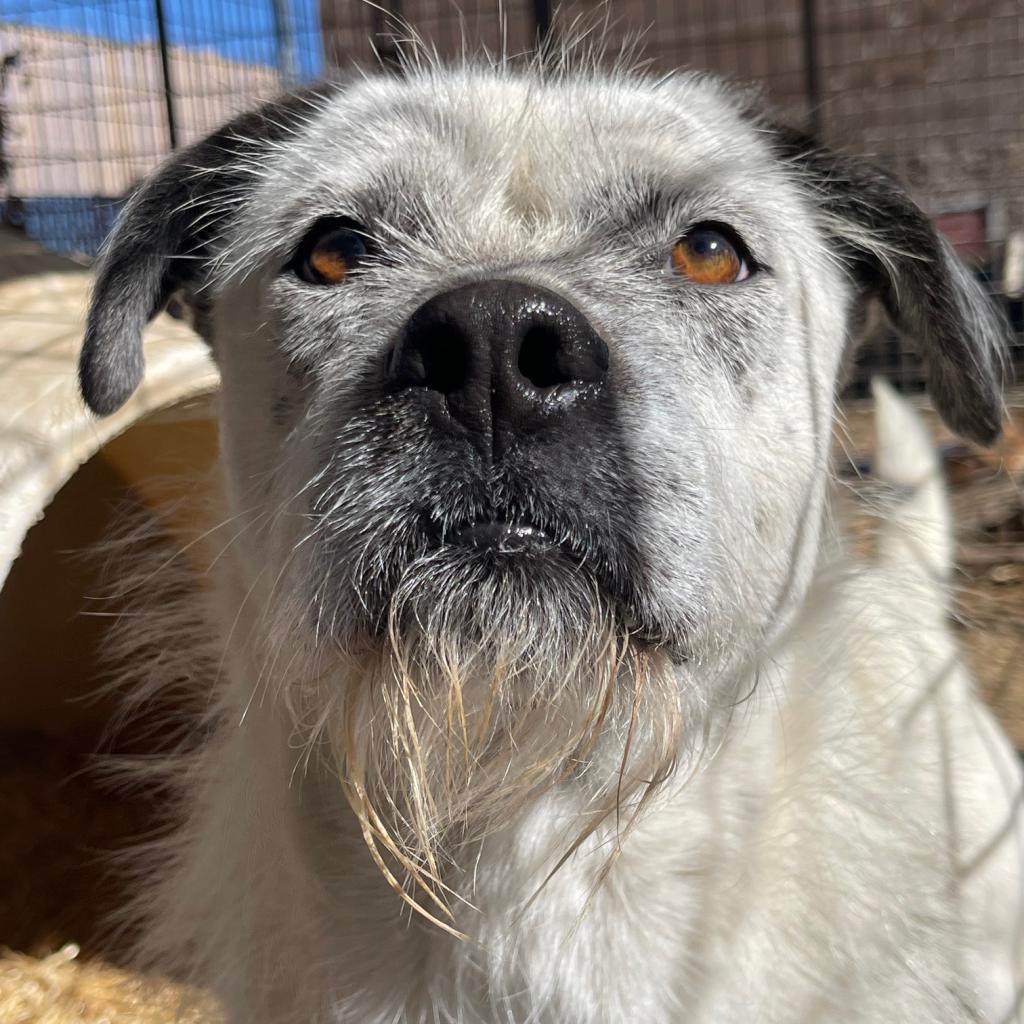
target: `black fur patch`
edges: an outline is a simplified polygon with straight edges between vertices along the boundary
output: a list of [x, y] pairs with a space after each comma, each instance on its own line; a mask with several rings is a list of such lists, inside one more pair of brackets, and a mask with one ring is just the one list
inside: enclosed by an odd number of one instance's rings
[[834, 248], [849, 267], [864, 295], [880, 298], [894, 325], [918, 346], [927, 365], [929, 391], [942, 418], [961, 435], [984, 444], [992, 443], [1002, 430], [1001, 360], [1009, 330], [996, 307], [922, 211], [891, 176], [871, 164], [824, 147], [805, 134], [770, 123], [761, 122], [774, 149], [806, 186], [806, 194], [820, 205]]
[[109, 414], [121, 406], [138, 386], [143, 374], [142, 331], [148, 321], [163, 309], [170, 296], [178, 289], [190, 290], [201, 280], [212, 243], [242, 201], [247, 180], [239, 165], [240, 160], [297, 131], [314, 100], [335, 94], [341, 87], [326, 83], [284, 96], [238, 117], [204, 139], [172, 156], [133, 196], [104, 248], [93, 293], [79, 366], [80, 391], [89, 407], [98, 414]]

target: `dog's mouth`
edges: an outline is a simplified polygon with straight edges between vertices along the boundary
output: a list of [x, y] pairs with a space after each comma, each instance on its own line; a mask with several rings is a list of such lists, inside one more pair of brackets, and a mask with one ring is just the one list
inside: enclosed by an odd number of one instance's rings
[[[630, 548], [628, 538], [611, 533], [605, 524], [585, 521], [581, 509], [568, 509], [563, 516], [532, 494], [500, 502], [488, 496], [469, 499], [454, 488], [450, 501], [403, 508], [404, 516], [391, 518], [389, 525], [363, 523], [355, 536], [362, 550], [368, 534], [374, 537], [375, 557], [352, 557], [349, 550], [325, 551], [314, 576], [317, 616], [346, 627], [345, 632], [383, 636], [397, 607], [422, 601], [431, 607], [462, 600], [475, 606], [466, 610], [467, 622], [490, 601], [497, 607], [529, 608], [538, 614], [561, 614], [572, 600], [600, 600], [613, 610], [618, 623], [633, 639], [660, 648], [676, 641], [651, 611], [642, 588], [644, 577], [641, 561]], [[329, 541], [353, 541], [353, 534], [342, 529], [324, 534]], [[337, 521], [349, 526], [354, 520], [338, 516]], [[352, 570], [338, 571], [348, 561]]]
[[537, 525], [519, 520], [494, 519], [473, 521], [436, 536], [435, 546], [439, 547], [447, 545], [466, 547], [480, 551], [491, 551], [503, 554], [538, 552], [562, 547], [549, 531]]
[[435, 524], [428, 531], [427, 551], [434, 554], [448, 551], [455, 555], [459, 552], [469, 553], [480, 558], [477, 565], [486, 565], [488, 571], [500, 572], [515, 567], [531, 575], [535, 584], [540, 585], [547, 579], [554, 584], [565, 571], [593, 573], [599, 588], [617, 605], [621, 618], [634, 638], [657, 648], [666, 644], [662, 629], [642, 622], [637, 614], [636, 594], [626, 594], [611, 582], [612, 573], [601, 571], [602, 561], [600, 554], [579, 541], [571, 531], [512, 516], [474, 519], [443, 529]]

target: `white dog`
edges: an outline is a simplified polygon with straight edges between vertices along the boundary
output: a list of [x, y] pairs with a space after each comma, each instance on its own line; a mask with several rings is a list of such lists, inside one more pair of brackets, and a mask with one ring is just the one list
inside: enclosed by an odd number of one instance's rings
[[944, 1024], [1015, 1019], [1020, 959], [1019, 771], [1013, 754], [960, 667], [946, 626], [952, 538], [945, 499], [925, 431], [892, 393], [880, 389], [881, 473], [900, 493], [871, 562], [845, 560], [829, 525], [829, 440], [842, 360], [872, 298], [921, 346], [934, 405], [960, 434], [987, 443], [1000, 431], [999, 319], [920, 211], [886, 175], [781, 128], [745, 94], [689, 74], [659, 79], [552, 68], [425, 67], [286, 97], [238, 120], [169, 160], [132, 198], [101, 260], [80, 371], [84, 399], [101, 415], [123, 403], [143, 375], [142, 327], [174, 292], [184, 296], [221, 369], [222, 478], [232, 540], [218, 559], [209, 599], [157, 602], [145, 640], [158, 653], [143, 692], [190, 679], [206, 711], [166, 768], [175, 838], [159, 847], [140, 886], [146, 962], [214, 989], [234, 1023], [745, 1024]]

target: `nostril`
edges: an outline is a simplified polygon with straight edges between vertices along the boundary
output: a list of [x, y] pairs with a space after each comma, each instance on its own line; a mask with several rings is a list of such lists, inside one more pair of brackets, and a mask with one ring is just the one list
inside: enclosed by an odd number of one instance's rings
[[437, 325], [422, 332], [419, 340], [418, 353], [422, 368], [423, 386], [447, 394], [462, 388], [466, 382], [469, 355], [467, 341], [462, 332], [447, 325]]
[[447, 394], [457, 391], [465, 385], [468, 373], [469, 347], [463, 332], [453, 325], [446, 323], [427, 323], [410, 330], [394, 352], [391, 376], [400, 387], [421, 387]]
[[576, 382], [586, 383], [601, 380], [608, 368], [608, 350], [603, 341], [595, 335], [575, 338], [575, 345], [568, 342], [565, 331], [551, 324], [534, 324], [523, 334], [518, 355], [518, 367], [520, 374], [538, 389], [548, 388], [561, 384]]
[[538, 388], [548, 388], [574, 379], [566, 357], [560, 332], [548, 325], [536, 325], [530, 327], [523, 336], [518, 357], [518, 367], [520, 374]]

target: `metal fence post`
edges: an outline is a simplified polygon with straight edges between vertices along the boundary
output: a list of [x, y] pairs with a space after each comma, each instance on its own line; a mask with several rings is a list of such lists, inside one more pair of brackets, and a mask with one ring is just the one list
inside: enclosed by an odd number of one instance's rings
[[273, 0], [274, 27], [279, 69], [284, 87], [291, 88], [297, 83], [299, 78], [296, 42], [287, 0]]
[[550, 0], [533, 0], [533, 10], [535, 31], [538, 44], [543, 44], [550, 33], [551, 27], [551, 7]]
[[156, 18], [164, 98], [167, 122], [169, 146], [172, 151], [178, 147], [178, 136], [174, 108], [174, 98], [169, 59], [165, 14], [163, 0], [154, 0], [154, 9]]
[[402, 0], [384, 0], [379, 4], [370, 4], [373, 20], [373, 30], [374, 44], [381, 69], [400, 75], [402, 70], [399, 48], [392, 33], [396, 25], [400, 25], [402, 14]]
[[818, 52], [816, 0], [803, 0], [801, 26], [803, 41], [805, 92], [808, 111], [807, 126], [812, 135], [818, 136], [822, 128], [820, 107], [821, 103]]

